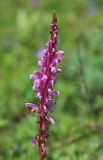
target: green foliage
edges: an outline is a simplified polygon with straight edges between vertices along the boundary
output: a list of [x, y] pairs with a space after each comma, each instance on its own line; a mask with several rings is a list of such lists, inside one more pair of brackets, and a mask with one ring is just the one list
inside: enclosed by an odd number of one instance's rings
[[[58, 81], [55, 87], [61, 92], [60, 97], [58, 97], [57, 104], [53, 109], [52, 115], [56, 121], [56, 125], [50, 128], [50, 135], [49, 142], [50, 150], [48, 156], [48, 160], [103, 160], [103, 104], [103, 29], [103, 14], [101, 9], [103, 6], [101, 0], [94, 4], [86, 0], [77, 0], [67, 1], [57, 0], [53, 1], [47, 0], [42, 1], [32, 0], [28, 1], [22, 0], [14, 1], [12, 0], [0, 1], [0, 12], [1, 16], [0, 23], [0, 39], [1, 43], [0, 48], [0, 90], [0, 160], [16, 160], [37, 159], [38, 154], [37, 149], [32, 147], [31, 142], [32, 137], [37, 133], [37, 124], [34, 115], [30, 115], [29, 111], [25, 109], [24, 104], [29, 101], [36, 101], [36, 98], [32, 99], [34, 93], [32, 90], [32, 82], [30, 82], [28, 78], [30, 73], [32, 73], [34, 69], [37, 69], [37, 63], [38, 57], [37, 53], [39, 49], [43, 48], [49, 36], [49, 32], [48, 30], [51, 19], [52, 10], [55, 9], [57, 12], [60, 31], [59, 37], [60, 41], [60, 49], [65, 51], [64, 59], [60, 67], [63, 71], [62, 75], [58, 76]], [[96, 13], [89, 13], [88, 9], [93, 6], [97, 7]]]

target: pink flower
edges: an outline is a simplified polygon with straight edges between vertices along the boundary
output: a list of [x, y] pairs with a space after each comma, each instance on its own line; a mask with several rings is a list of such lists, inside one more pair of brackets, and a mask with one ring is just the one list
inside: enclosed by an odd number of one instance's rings
[[53, 19], [51, 25], [50, 34], [51, 36], [44, 49], [45, 50], [41, 50], [42, 57], [41, 60], [38, 61], [38, 66], [41, 68], [30, 75], [30, 79], [34, 80], [33, 81], [33, 84], [32, 89], [35, 89], [36, 91], [36, 96], [38, 99], [39, 104], [38, 106], [32, 103], [26, 103], [26, 106], [37, 112], [38, 126], [38, 134], [37, 136], [33, 138], [32, 144], [34, 145], [37, 141], [38, 143], [39, 155], [45, 158], [46, 156], [47, 149], [46, 148], [46, 139], [48, 135], [49, 129], [49, 121], [51, 124], [55, 124], [55, 122], [48, 114], [48, 113], [56, 103], [56, 101], [54, 98], [54, 96], [59, 96], [59, 92], [53, 90], [53, 87], [56, 82], [56, 78], [57, 74], [62, 72], [60, 68], [59, 70], [57, 67], [57, 64], [61, 61], [64, 54], [64, 52], [62, 51], [58, 51], [57, 47], [59, 43], [59, 41], [57, 38], [58, 33], [57, 20], [55, 12], [53, 12]]

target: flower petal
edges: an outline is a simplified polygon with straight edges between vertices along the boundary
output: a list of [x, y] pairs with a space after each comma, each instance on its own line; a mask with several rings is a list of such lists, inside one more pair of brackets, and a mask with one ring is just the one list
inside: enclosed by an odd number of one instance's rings
[[59, 91], [53, 91], [52, 94], [52, 96], [59, 96], [60, 95]]
[[43, 75], [42, 78], [42, 80], [46, 81], [47, 79], [47, 75]]
[[46, 116], [46, 118], [52, 125], [56, 123], [55, 122], [52, 117], [48, 116]]
[[38, 76], [39, 79], [42, 78], [43, 73], [42, 73], [40, 69], [40, 71], [38, 70], [33, 73], [37, 76]]
[[44, 104], [43, 109], [44, 110], [42, 111], [47, 112], [47, 108]]
[[36, 104], [30, 103], [26, 103], [25, 106], [31, 108], [32, 111], [36, 111], [37, 113], [38, 109], [38, 106]]
[[46, 155], [47, 151], [47, 150], [44, 144], [41, 145], [43, 154]]
[[35, 75], [34, 74], [30, 74], [29, 78], [30, 80], [33, 79], [34, 80], [35, 79]]
[[52, 99], [50, 103], [48, 104], [47, 105], [48, 110], [49, 110], [56, 104], [56, 100]]
[[33, 148], [34, 146], [38, 140], [39, 138], [40, 137], [36, 136], [32, 139], [32, 144]]
[[40, 99], [41, 101], [42, 95], [40, 91], [39, 90], [36, 94], [36, 97]]
[[63, 71], [61, 69], [57, 69], [56, 73], [61, 73]]
[[56, 54], [59, 55], [64, 55], [64, 51], [57, 51]]
[[42, 61], [40, 59], [38, 62], [38, 66], [42, 66]]

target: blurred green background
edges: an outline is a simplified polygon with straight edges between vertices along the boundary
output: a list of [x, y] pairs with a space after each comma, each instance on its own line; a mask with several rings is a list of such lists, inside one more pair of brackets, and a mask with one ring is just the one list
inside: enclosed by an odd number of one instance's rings
[[58, 18], [59, 32], [59, 38], [60, 42], [59, 49], [65, 51], [64, 59], [60, 65], [63, 71], [62, 75], [59, 75], [57, 83], [55, 87], [61, 92], [60, 97], [58, 97], [57, 104], [53, 109], [52, 116], [56, 120], [56, 125], [50, 127], [49, 149], [48, 160], [103, 160], [103, 1], [101, 0], [26, 0], [0, 0], [0, 79], [0, 160], [38, 160], [38, 155], [36, 147], [32, 148], [31, 141], [32, 137], [36, 134], [37, 128], [36, 117], [27, 110], [25, 108], [24, 103], [32, 101], [38, 102], [37, 101], [34, 96], [34, 92], [32, 90], [32, 82], [28, 78], [31, 73], [38, 68], [37, 63], [39, 52], [45, 45], [49, 37], [49, 30], [52, 14], [52, 10], [56, 10]]

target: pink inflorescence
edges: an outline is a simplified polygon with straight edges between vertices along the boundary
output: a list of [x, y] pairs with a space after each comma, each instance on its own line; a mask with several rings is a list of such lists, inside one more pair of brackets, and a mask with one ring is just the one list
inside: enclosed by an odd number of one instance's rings
[[39, 101], [39, 105], [38, 105], [31, 103], [26, 103], [26, 106], [31, 108], [31, 110], [37, 112], [38, 124], [38, 135], [33, 138], [32, 143], [34, 147], [35, 142], [36, 143], [38, 143], [39, 154], [41, 154], [42, 160], [44, 156], [44, 160], [45, 159], [47, 151], [46, 146], [48, 134], [49, 123], [54, 124], [56, 124], [55, 123], [52, 117], [50, 117], [48, 112], [49, 112], [56, 103], [56, 101], [54, 98], [54, 96], [58, 96], [59, 94], [59, 92], [53, 90], [53, 87], [56, 82], [56, 76], [59, 72], [60, 74], [62, 70], [57, 68], [57, 64], [62, 60], [62, 57], [64, 53], [63, 51], [58, 51], [57, 48], [59, 42], [57, 38], [58, 33], [57, 20], [55, 12], [53, 12], [53, 20], [52, 20], [50, 32], [51, 36], [50, 40], [47, 43], [44, 50], [42, 55], [43, 55], [42, 59], [38, 61], [38, 65], [40, 66], [40, 70], [35, 71], [34, 73], [30, 75], [30, 79], [33, 79], [33, 85], [32, 89], [35, 90], [36, 90], [36, 97], [37, 97]]

